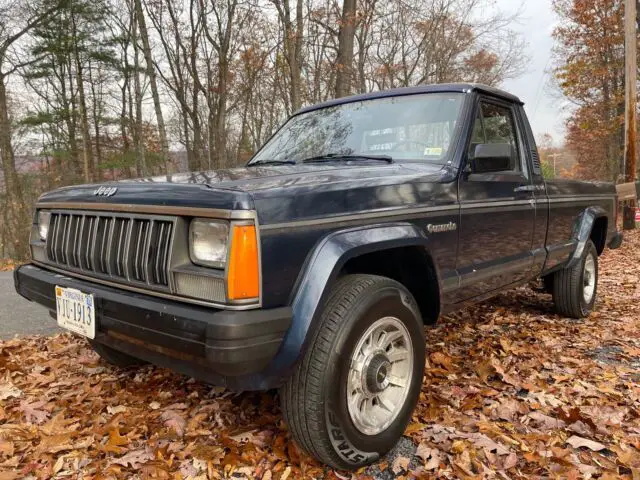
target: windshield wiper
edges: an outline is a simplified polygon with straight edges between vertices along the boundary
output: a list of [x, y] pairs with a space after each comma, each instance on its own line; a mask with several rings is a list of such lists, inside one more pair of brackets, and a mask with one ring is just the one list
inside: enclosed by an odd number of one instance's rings
[[252, 162], [247, 165], [248, 167], [260, 165], [295, 165], [296, 163], [295, 161], [291, 160], [258, 160], [253, 162]]
[[393, 157], [386, 155], [353, 154], [330, 153], [311, 157], [302, 160], [302, 163], [316, 163], [336, 161], [350, 161], [373, 160], [384, 161], [388, 163], [393, 163]]

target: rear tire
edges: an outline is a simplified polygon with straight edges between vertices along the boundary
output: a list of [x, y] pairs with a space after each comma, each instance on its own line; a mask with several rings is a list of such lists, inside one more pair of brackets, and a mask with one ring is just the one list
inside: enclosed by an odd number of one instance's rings
[[280, 391], [280, 400], [285, 420], [296, 443], [309, 454], [324, 463], [338, 469], [355, 469], [374, 462], [393, 448], [403, 433], [415, 407], [421, 389], [425, 357], [424, 326], [416, 303], [410, 292], [402, 284], [387, 278], [361, 274], [346, 276], [340, 279], [331, 292], [317, 327], [303, 356], [294, 372]]
[[127, 367], [144, 365], [146, 362], [102, 344], [97, 342], [90, 342], [93, 349], [104, 361], [114, 366], [123, 368]]
[[580, 260], [573, 267], [563, 269], [555, 273], [553, 279], [553, 298], [557, 313], [571, 318], [580, 319], [589, 316], [593, 309], [597, 294], [598, 272], [598, 254], [595, 246], [590, 239], [586, 244]]

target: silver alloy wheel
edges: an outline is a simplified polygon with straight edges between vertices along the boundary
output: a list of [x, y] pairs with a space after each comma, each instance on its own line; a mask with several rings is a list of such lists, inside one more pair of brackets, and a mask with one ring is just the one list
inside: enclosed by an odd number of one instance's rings
[[586, 304], [589, 304], [592, 300], [595, 292], [596, 284], [596, 264], [593, 255], [588, 255], [585, 261], [584, 267], [583, 278], [583, 297]]
[[361, 337], [353, 352], [347, 384], [347, 406], [353, 425], [362, 433], [368, 435], [376, 435], [388, 428], [400, 413], [408, 395], [413, 375], [413, 347], [408, 329], [397, 317], [384, 317], [374, 322]]

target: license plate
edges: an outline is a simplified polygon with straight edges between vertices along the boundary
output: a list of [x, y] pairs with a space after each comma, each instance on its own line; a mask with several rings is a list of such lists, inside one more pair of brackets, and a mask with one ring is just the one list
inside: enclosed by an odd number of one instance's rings
[[57, 323], [61, 327], [91, 339], [95, 339], [95, 316], [94, 299], [93, 295], [84, 293], [79, 290], [55, 286], [57, 314]]

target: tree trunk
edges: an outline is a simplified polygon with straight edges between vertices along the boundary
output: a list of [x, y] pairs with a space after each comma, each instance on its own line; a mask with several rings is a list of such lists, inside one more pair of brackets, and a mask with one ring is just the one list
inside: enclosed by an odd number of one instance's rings
[[227, 146], [226, 137], [226, 120], [227, 96], [227, 87], [228, 63], [226, 58], [227, 52], [224, 52], [225, 58], [220, 58], [219, 65], [218, 92], [216, 111], [215, 139], [216, 157], [216, 168], [222, 168], [227, 167], [227, 154], [226, 150]]
[[142, 94], [140, 78], [139, 50], [138, 46], [137, 29], [137, 23], [133, 21], [132, 35], [134, 54], [134, 86], [135, 108], [135, 136], [134, 140], [136, 152], [136, 163], [139, 167], [138, 175], [142, 174], [145, 176], [149, 174], [146, 160], [144, 140], [143, 127], [142, 104]]
[[303, 0], [297, 0], [296, 9], [296, 30], [294, 42], [293, 55], [291, 66], [291, 78], [292, 100], [292, 111], [294, 112], [300, 109], [302, 105], [301, 96], [301, 86], [302, 54], [303, 32]]
[[301, 80], [302, 58], [303, 28], [303, 0], [297, 0], [296, 5], [296, 20], [295, 31], [291, 17], [290, 0], [274, 0], [274, 4], [278, 10], [278, 14], [283, 25], [283, 46], [284, 54], [289, 70], [289, 99], [291, 103], [291, 113], [299, 110], [301, 106]]
[[102, 156], [100, 125], [100, 123], [102, 116], [100, 105], [100, 100], [96, 88], [97, 80], [93, 78], [93, 70], [90, 63], [89, 68], [89, 79], [91, 91], [92, 103], [92, 111], [96, 153], [95, 164], [95, 176], [94, 180], [99, 180], [102, 176], [100, 167], [103, 161]]
[[95, 177], [93, 159], [90, 131], [84, 87], [83, 68], [82, 62], [78, 49], [75, 19], [72, 17], [73, 34], [74, 40], [74, 52], [76, 71], [76, 80], [79, 98], [79, 105], [81, 120], [81, 125], [83, 144], [84, 172], [84, 180], [88, 183], [93, 182]]
[[25, 229], [30, 222], [25, 222], [26, 215], [23, 193], [16, 168], [12, 142], [12, 131], [8, 108], [8, 100], [4, 75], [0, 77], [0, 154], [2, 158], [2, 165], [4, 176], [6, 193], [8, 226], [6, 228], [11, 245], [12, 254], [19, 259], [28, 259], [29, 251], [28, 243], [24, 240], [29, 237]]
[[[65, 62], [65, 69], [64, 76], [61, 83], [63, 108], [67, 113], [66, 118], [67, 128], [69, 136], [69, 148], [70, 152], [71, 174], [76, 178], [80, 178], [82, 170], [80, 164], [77, 137], [77, 107], [75, 97], [73, 74], [71, 60]], [[66, 81], [68, 79], [68, 92]]]
[[141, 0], [135, 0], [135, 7], [136, 13], [146, 66], [146, 72], [149, 77], [155, 112], [157, 120], [158, 132], [160, 140], [161, 151], [165, 165], [169, 159], [169, 149], [166, 128], [161, 105], [158, 89], [157, 81], [157, 77], [153, 61], [148, 32], [142, 7]]
[[354, 54], [354, 44], [357, 0], [344, 0], [342, 17], [340, 26], [338, 51], [336, 61], [336, 68], [337, 70], [335, 96], [338, 98], [349, 95], [351, 91], [352, 77]]

